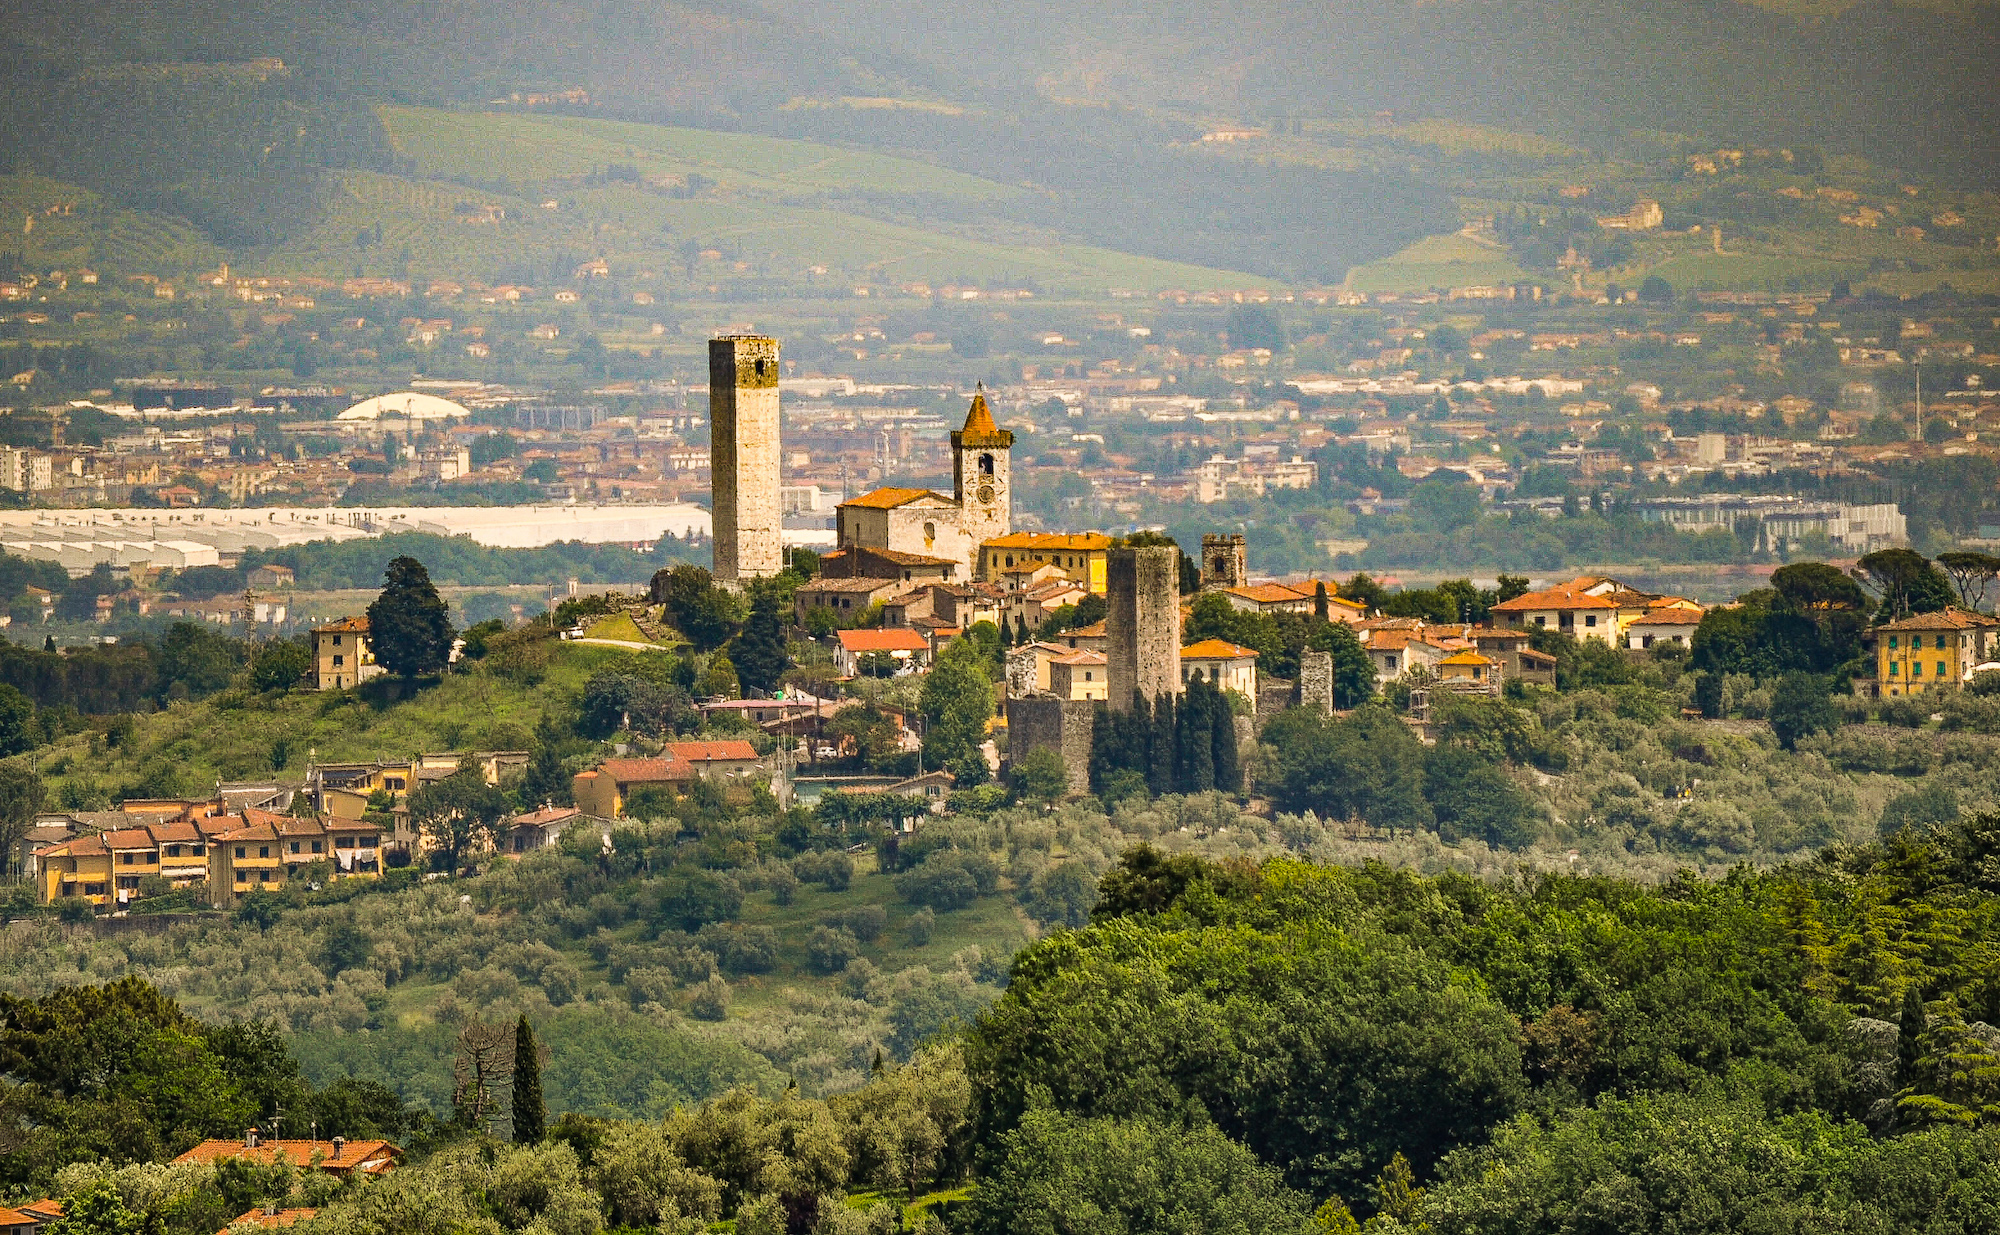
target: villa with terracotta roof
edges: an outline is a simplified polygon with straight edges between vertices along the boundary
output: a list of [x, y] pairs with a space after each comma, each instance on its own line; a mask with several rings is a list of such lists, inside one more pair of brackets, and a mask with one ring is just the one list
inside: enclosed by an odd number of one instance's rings
[[379, 877], [382, 869], [382, 828], [374, 822], [328, 815], [307, 819], [246, 808], [242, 827], [217, 835], [209, 846], [207, 878], [210, 903], [220, 908], [232, 907], [241, 896], [260, 891], [277, 891], [291, 881], [307, 877], [313, 867], [323, 865], [326, 878]]
[[1045, 567], [1099, 595], [1105, 593], [1108, 552], [1113, 542], [1110, 536], [1099, 533], [1037, 533], [1019, 532], [993, 538], [982, 543], [979, 550], [978, 579], [997, 582], [1013, 571]]
[[1315, 605], [1315, 591], [1309, 588], [1303, 590], [1281, 583], [1263, 583], [1217, 589], [1237, 611], [1264, 613], [1312, 613]]
[[350, 689], [385, 671], [376, 664], [368, 641], [369, 619], [365, 616], [338, 619], [315, 628], [311, 631], [315, 690]]
[[1695, 631], [1705, 616], [1700, 610], [1678, 607], [1655, 607], [1625, 621], [1622, 632], [1625, 647], [1636, 650], [1649, 649], [1659, 644], [1690, 645]]
[[1220, 689], [1237, 691], [1249, 701], [1254, 713], [1257, 694], [1257, 652], [1222, 639], [1210, 638], [1182, 647], [1180, 654], [1182, 681], [1186, 683], [1205, 679]]
[[1879, 698], [1960, 689], [1978, 669], [2000, 654], [2000, 620], [1954, 606], [1932, 613], [1917, 614], [1881, 625], [1870, 631], [1877, 668], [1873, 691]]
[[995, 424], [981, 387], [974, 395], [963, 426], [951, 434], [955, 490], [949, 495], [926, 489], [883, 487], [841, 503], [836, 509], [836, 542], [838, 549], [867, 548], [948, 560], [957, 566], [960, 578], [971, 578], [982, 543], [1011, 532], [1011, 450], [1014, 435]]
[[918, 632], [907, 628], [862, 629], [837, 631], [838, 645], [835, 650], [835, 666], [842, 676], [851, 677], [860, 675], [863, 658], [873, 654], [884, 654], [913, 667], [927, 661], [931, 642]]
[[338, 1176], [381, 1174], [395, 1168], [403, 1157], [403, 1149], [384, 1139], [347, 1140], [338, 1137], [320, 1140], [263, 1138], [254, 1128], [241, 1139], [207, 1139], [174, 1159], [175, 1163], [211, 1164], [235, 1158], [267, 1165], [282, 1160], [300, 1169], [321, 1171]]

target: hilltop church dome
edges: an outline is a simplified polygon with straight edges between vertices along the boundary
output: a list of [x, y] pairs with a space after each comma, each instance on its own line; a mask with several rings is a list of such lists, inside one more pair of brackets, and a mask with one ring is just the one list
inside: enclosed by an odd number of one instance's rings
[[419, 421], [469, 417], [470, 411], [458, 403], [432, 395], [415, 392], [400, 392], [371, 397], [340, 413], [337, 419], [343, 421], [377, 420], [386, 417]]

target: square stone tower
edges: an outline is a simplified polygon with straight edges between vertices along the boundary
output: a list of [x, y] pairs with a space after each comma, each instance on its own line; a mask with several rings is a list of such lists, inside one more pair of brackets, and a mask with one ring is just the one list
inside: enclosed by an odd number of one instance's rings
[[997, 427], [985, 400], [982, 383], [976, 390], [962, 429], [951, 433], [954, 468], [954, 494], [961, 507], [961, 525], [972, 541], [974, 564], [978, 558], [978, 546], [989, 540], [1011, 533], [1011, 448], [1015, 435]]
[[1247, 557], [1245, 536], [1239, 533], [1226, 535], [1204, 534], [1202, 538], [1202, 551], [1200, 561], [1202, 590], [1242, 587], [1247, 584]]
[[713, 545], [713, 575], [721, 583], [776, 575], [783, 569], [780, 462], [779, 343], [772, 337], [742, 335], [711, 339], [709, 345]]
[[1136, 698], [1155, 699], [1161, 695], [1182, 692], [1180, 668], [1181, 628], [1179, 577], [1180, 549], [1173, 545], [1111, 548], [1107, 554], [1105, 644], [1110, 709], [1131, 711]]

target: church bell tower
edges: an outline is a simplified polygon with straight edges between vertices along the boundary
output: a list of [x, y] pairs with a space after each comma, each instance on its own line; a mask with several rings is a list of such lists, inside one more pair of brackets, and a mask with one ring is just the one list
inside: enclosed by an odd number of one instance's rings
[[954, 495], [962, 510], [962, 526], [972, 539], [975, 555], [979, 544], [1011, 532], [1011, 477], [1010, 454], [1014, 439], [1012, 432], [998, 428], [990, 414], [981, 384], [976, 391], [962, 429], [951, 434], [954, 465]]

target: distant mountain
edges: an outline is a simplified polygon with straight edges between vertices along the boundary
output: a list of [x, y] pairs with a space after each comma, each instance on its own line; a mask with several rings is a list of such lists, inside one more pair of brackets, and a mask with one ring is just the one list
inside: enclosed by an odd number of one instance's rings
[[[1317, 282], [1458, 222], [1450, 195], [1396, 171], [1332, 171], [1217, 156], [1193, 139], [1218, 118], [1260, 123], [1383, 112], [1503, 125], [1614, 151], [1640, 133], [1758, 144], [1811, 144], [1970, 187], [2000, 183], [2000, 99], [1985, 84], [2000, 55], [2000, 22], [1991, 6], [1960, 13], [1874, 2], [1811, 19], [1726, 0], [1365, 0], [1336, 6], [1288, 0], [1013, 0], [1003, 5], [934, 0], [918, 9], [902, 0], [551, 0], [325, 0], [161, 0], [134, 10], [47, 0], [15, 0], [0, 27], [0, 159], [190, 218], [224, 244], [277, 244], [314, 216], [322, 167], [395, 171], [395, 153], [368, 105], [376, 101], [585, 108], [592, 114], [764, 132], [904, 153], [1038, 191], [997, 214], [1131, 252]], [[937, 207], [880, 197], [848, 206], [884, 219]], [[799, 106], [844, 99], [934, 100], [937, 106]], [[1766, 0], [1818, 11], [1819, 0]]]

